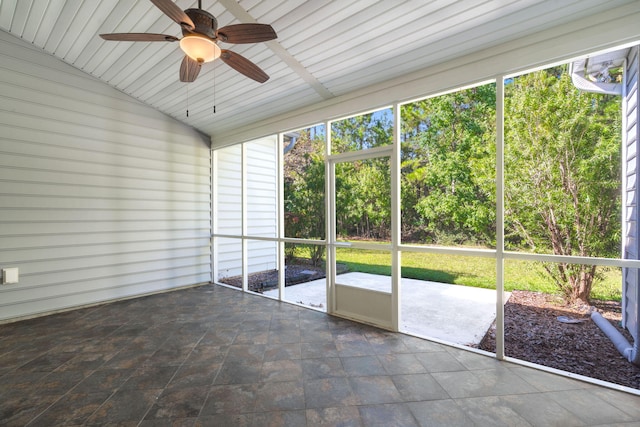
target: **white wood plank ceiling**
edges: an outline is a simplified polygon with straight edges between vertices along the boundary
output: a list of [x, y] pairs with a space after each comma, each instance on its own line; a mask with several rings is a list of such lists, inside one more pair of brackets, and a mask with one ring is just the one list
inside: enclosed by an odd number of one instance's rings
[[[181, 37], [180, 27], [147, 0], [0, 0], [0, 28], [24, 40], [145, 103], [212, 136], [260, 120], [338, 96], [448, 60], [580, 18], [597, 14], [610, 8], [635, 2], [631, 0], [406, 0], [202, 0], [202, 7], [217, 17], [219, 26], [247, 22], [270, 23], [279, 35], [275, 41], [248, 45], [220, 45], [253, 61], [271, 77], [263, 85], [245, 77], [218, 60], [205, 65], [195, 83], [180, 83], [178, 72], [183, 55], [177, 43], [121, 42], [106, 41], [97, 36], [102, 33], [123, 32], [153, 32]], [[192, 0], [176, 0], [180, 9], [197, 8], [199, 2]], [[190, 114], [186, 117], [187, 103]]]

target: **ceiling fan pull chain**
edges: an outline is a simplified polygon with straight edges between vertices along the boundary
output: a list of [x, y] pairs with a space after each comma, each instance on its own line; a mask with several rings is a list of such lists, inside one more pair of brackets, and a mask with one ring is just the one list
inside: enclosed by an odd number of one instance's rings
[[187, 104], [186, 113], [186, 117], [189, 117], [189, 86], [187, 83]]
[[213, 99], [214, 99], [213, 108], [213, 112], [215, 115], [216, 111], [216, 68], [217, 68], [214, 62], [213, 67], [213, 90], [214, 94]]

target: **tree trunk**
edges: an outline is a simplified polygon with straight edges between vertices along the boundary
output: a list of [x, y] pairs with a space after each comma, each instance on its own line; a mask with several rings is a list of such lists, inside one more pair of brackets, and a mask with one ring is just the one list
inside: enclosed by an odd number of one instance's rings
[[594, 266], [581, 265], [578, 269], [572, 276], [570, 280], [571, 282], [571, 292], [569, 296], [569, 303], [578, 304], [590, 305], [589, 300], [593, 283], [594, 282], [596, 267]]

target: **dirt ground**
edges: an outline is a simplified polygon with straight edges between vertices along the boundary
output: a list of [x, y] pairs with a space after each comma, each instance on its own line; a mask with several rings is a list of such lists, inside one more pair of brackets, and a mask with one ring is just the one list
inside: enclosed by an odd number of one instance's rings
[[[621, 356], [609, 339], [591, 319], [584, 307], [574, 307], [566, 306], [559, 297], [546, 294], [523, 291], [514, 291], [505, 305], [505, 352], [507, 356], [633, 388], [640, 389], [640, 367], [633, 365]], [[619, 302], [594, 302], [595, 308], [633, 343], [630, 335], [619, 326], [621, 319], [621, 307]], [[495, 330], [493, 326], [478, 347], [484, 350], [495, 352]], [[558, 320], [559, 315], [574, 319], [585, 319], [579, 323], [563, 323]]]

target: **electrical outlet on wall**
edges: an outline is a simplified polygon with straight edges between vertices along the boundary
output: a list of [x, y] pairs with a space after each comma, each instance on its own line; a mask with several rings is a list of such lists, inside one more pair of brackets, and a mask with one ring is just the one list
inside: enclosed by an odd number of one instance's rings
[[19, 279], [19, 269], [17, 268], [3, 268], [2, 271], [2, 284], [9, 284], [18, 283]]

